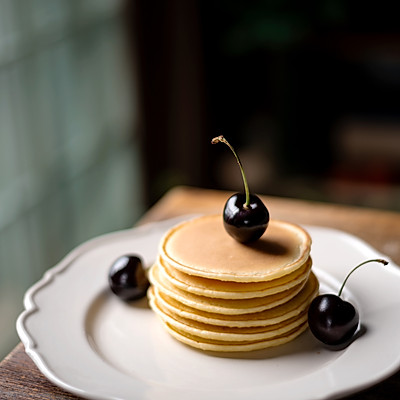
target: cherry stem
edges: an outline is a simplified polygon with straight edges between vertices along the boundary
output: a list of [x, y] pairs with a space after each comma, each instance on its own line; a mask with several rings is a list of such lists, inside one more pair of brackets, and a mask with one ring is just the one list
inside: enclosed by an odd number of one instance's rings
[[341, 287], [338, 293], [339, 298], [348, 279], [353, 272], [360, 267], [365, 264], [373, 262], [377, 262], [387, 265], [388, 263], [389, 262], [383, 259], [370, 259], [372, 260], [368, 260], [361, 263], [352, 269], [348, 274], [343, 282]]
[[247, 181], [242, 164], [239, 157], [236, 153], [234, 149], [230, 144], [224, 137], [225, 136], [221, 135], [220, 136], [213, 138], [211, 142], [213, 144], [219, 143], [223, 143], [227, 145], [230, 149], [234, 155], [239, 166], [242, 176], [244, 184], [245, 193], [246, 199], [244, 206], [247, 209], [250, 205], [250, 194]]

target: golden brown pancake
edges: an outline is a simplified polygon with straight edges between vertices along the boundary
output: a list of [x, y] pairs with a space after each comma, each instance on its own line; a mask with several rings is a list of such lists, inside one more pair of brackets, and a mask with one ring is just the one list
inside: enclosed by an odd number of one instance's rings
[[213, 215], [201, 217], [179, 224], [168, 231], [161, 240], [157, 260], [148, 273], [152, 286], [148, 292], [150, 306], [158, 316], [165, 329], [174, 337], [187, 345], [204, 350], [225, 352], [248, 351], [279, 345], [291, 341], [307, 328], [307, 312], [309, 304], [318, 292], [319, 283], [311, 269], [311, 239], [307, 232], [299, 226], [283, 221], [271, 220], [267, 230], [261, 238], [252, 244], [243, 244], [236, 241], [227, 234], [223, 226], [222, 217]]
[[187, 274], [181, 271], [165, 266], [161, 258], [158, 259], [157, 268], [161, 270], [162, 276], [172, 284], [182, 290], [199, 295], [208, 297], [232, 299], [262, 297], [281, 292], [296, 286], [306, 280], [311, 269], [312, 261], [310, 256], [303, 265], [295, 271], [274, 280], [261, 282], [239, 282], [223, 281], [215, 279], [210, 279]]
[[160, 317], [163, 321], [173, 327], [177, 330], [195, 336], [199, 338], [215, 340], [226, 342], [247, 342], [264, 340], [273, 338], [284, 334], [291, 331], [306, 322], [308, 314], [304, 311], [296, 316], [279, 323], [265, 326], [253, 327], [229, 327], [206, 324], [199, 322], [187, 319], [176, 314], [172, 314], [158, 303], [156, 298], [151, 300], [151, 307]]
[[296, 225], [281, 221], [271, 220], [267, 229], [263, 236], [255, 242], [250, 244], [243, 244], [236, 241], [227, 234], [223, 226], [221, 216], [214, 215], [201, 217], [183, 223], [173, 228], [164, 236], [160, 248], [160, 256], [166, 265], [188, 274], [207, 278], [239, 282], [256, 282], [272, 280], [290, 273], [302, 266], [309, 256], [311, 243], [311, 238], [305, 230]]
[[211, 339], [205, 340], [196, 336], [177, 330], [169, 324], [165, 322], [165, 329], [175, 338], [185, 344], [205, 351], [218, 352], [241, 352], [259, 350], [284, 344], [293, 340], [308, 328], [308, 324], [305, 323], [296, 328], [291, 331], [274, 338], [256, 341], [242, 342], [229, 342], [213, 340]]
[[280, 305], [260, 312], [235, 315], [220, 314], [203, 311], [190, 307], [159, 291], [153, 286], [149, 292], [149, 298], [157, 297], [157, 302], [172, 313], [177, 314], [185, 318], [208, 324], [223, 326], [241, 327], [262, 326], [279, 323], [289, 318], [295, 317], [308, 308], [311, 301], [318, 294], [319, 285], [315, 275], [311, 273], [310, 277], [307, 282], [304, 288], [290, 301]]
[[233, 315], [259, 312], [277, 306], [286, 302], [298, 294], [304, 285], [303, 282], [287, 290], [267, 296], [247, 299], [226, 299], [210, 298], [193, 294], [182, 290], [170, 284], [161, 274], [157, 264], [156, 264], [149, 270], [149, 278], [151, 283], [162, 293], [164, 293], [182, 303], [199, 310], [221, 314], [228, 314]]

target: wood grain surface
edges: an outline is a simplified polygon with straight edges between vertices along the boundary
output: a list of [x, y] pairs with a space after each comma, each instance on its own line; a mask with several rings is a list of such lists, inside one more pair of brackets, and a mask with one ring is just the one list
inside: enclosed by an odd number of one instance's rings
[[[362, 239], [387, 256], [400, 266], [400, 213], [330, 204], [262, 196], [271, 213], [272, 218], [285, 220], [297, 223], [330, 227], [339, 229], [355, 235]], [[24, 346], [20, 343], [0, 364], [0, 400], [17, 399], [31, 400], [46, 399], [58, 399], [62, 400], [79, 398], [62, 390], [48, 381], [41, 373], [24, 351]], [[230, 194], [222, 191], [215, 191], [186, 187], [179, 187], [170, 191], [147, 212], [139, 222], [139, 224], [165, 219], [179, 215], [188, 214], [216, 213], [221, 212], [225, 201]], [[392, 400], [400, 398], [400, 371], [391, 377], [369, 389], [347, 398], [349, 400], [370, 400], [387, 399]], [[368, 354], [365, 361], [368, 362]]]

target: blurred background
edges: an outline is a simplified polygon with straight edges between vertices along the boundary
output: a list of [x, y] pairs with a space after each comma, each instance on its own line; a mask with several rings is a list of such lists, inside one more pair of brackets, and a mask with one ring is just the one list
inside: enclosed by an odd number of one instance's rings
[[0, 0], [0, 360], [18, 343], [14, 322], [21, 311], [24, 292], [69, 251], [82, 242], [100, 234], [131, 227], [150, 206], [174, 185], [189, 185], [238, 191], [242, 189], [241, 175], [229, 149], [209, 144], [212, 137], [223, 134], [239, 152], [252, 192], [400, 211], [400, 27], [393, 3], [328, 0], [298, 2], [293, 0], [251, 1], [147, 0]]

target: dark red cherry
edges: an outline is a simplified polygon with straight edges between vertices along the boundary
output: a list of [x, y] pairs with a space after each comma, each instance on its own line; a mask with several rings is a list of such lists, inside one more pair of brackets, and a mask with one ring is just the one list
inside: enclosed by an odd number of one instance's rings
[[325, 294], [315, 297], [310, 305], [308, 312], [309, 326], [311, 331], [316, 338], [325, 344], [330, 345], [337, 345], [345, 343], [351, 339], [359, 326], [359, 314], [352, 304], [343, 300], [338, 296], [333, 294]]
[[246, 243], [255, 241], [260, 238], [267, 228], [270, 218], [268, 210], [259, 197], [250, 193], [245, 174], [240, 160], [234, 149], [222, 135], [212, 139], [212, 144], [223, 143], [227, 145], [234, 155], [239, 166], [244, 185], [245, 192], [235, 194], [228, 199], [224, 207], [223, 214], [223, 218], [225, 230], [236, 240], [242, 243]]
[[125, 255], [118, 258], [112, 265], [109, 271], [108, 279], [109, 281], [109, 285], [113, 293], [125, 301], [135, 300], [145, 296], [149, 286], [149, 282], [146, 275], [141, 258], [135, 255]]
[[246, 201], [246, 195], [242, 193], [236, 193], [229, 198], [226, 203], [224, 208], [223, 215], [224, 226], [226, 230], [233, 238], [242, 243], [246, 243], [255, 241], [261, 237], [267, 228], [270, 219], [268, 210], [258, 196], [250, 194], [250, 202], [248, 206], [245, 205]]
[[388, 261], [381, 259], [371, 259], [363, 262], [359, 264], [350, 271], [346, 277], [337, 295], [333, 294], [322, 294], [313, 299], [308, 310], [308, 323], [311, 331], [316, 338], [326, 345], [338, 346], [339, 345], [348, 345], [353, 341], [360, 322], [359, 314], [356, 308], [350, 303], [341, 299], [341, 294], [345, 284], [352, 273], [357, 269], [363, 265], [372, 262], [378, 262], [387, 265]]

